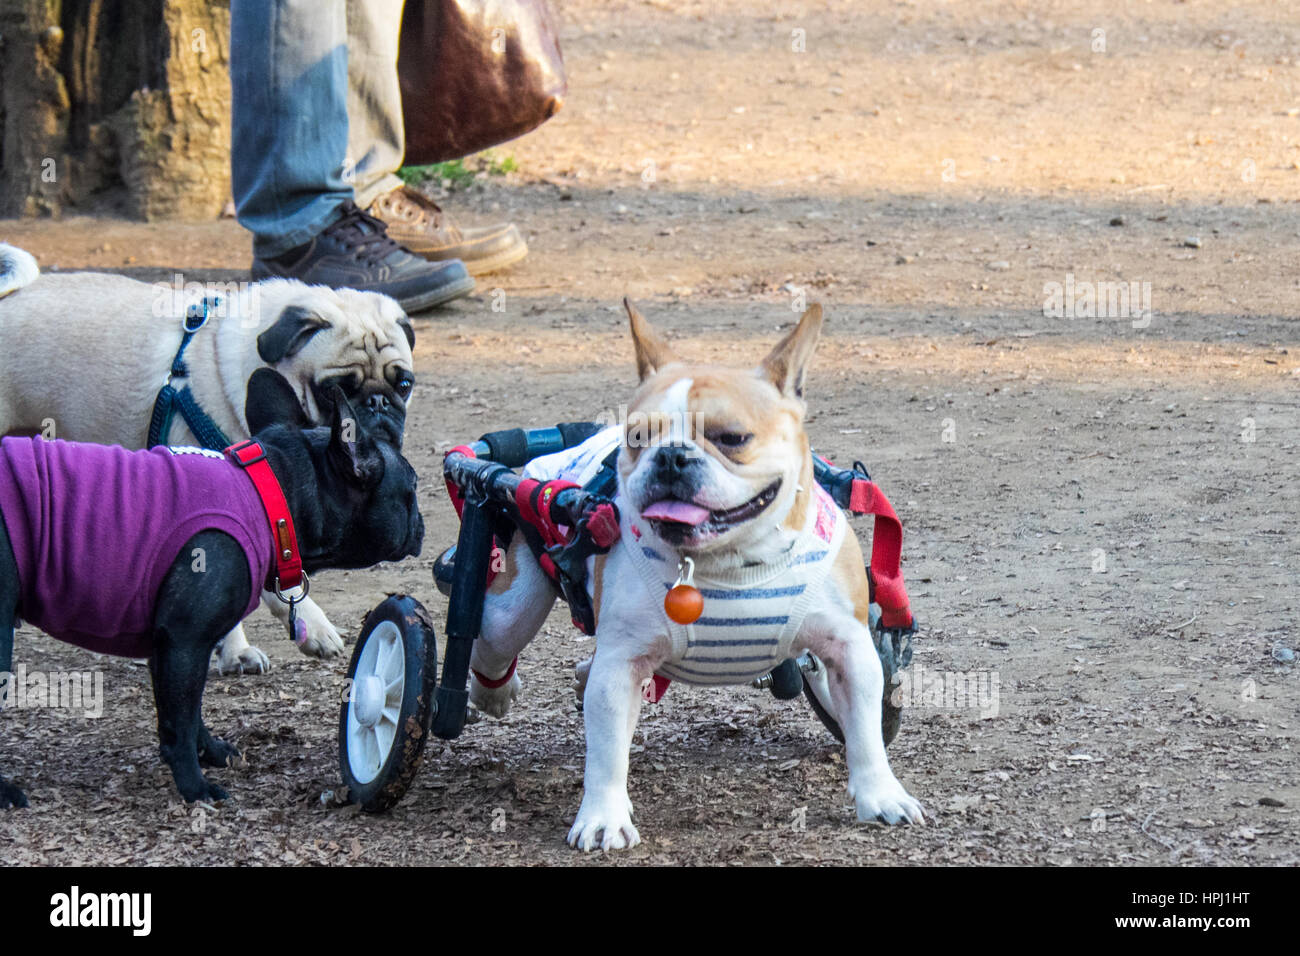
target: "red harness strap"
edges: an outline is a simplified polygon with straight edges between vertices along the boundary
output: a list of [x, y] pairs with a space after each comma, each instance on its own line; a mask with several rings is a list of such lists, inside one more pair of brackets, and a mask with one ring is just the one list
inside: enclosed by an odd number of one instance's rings
[[852, 513], [875, 515], [870, 566], [870, 574], [875, 600], [881, 607], [881, 623], [887, 628], [910, 628], [913, 623], [908, 597], [900, 568], [902, 541], [902, 526], [892, 506], [883, 492], [874, 482], [864, 478], [857, 478], [852, 482], [849, 509]]
[[481, 685], [489, 689], [495, 689], [504, 685], [509, 682], [516, 672], [518, 661], [517, 655], [512, 661], [507, 671], [503, 677], [496, 679], [491, 679], [486, 677], [481, 673], [475, 669], [471, 668], [474, 675]]
[[275, 564], [274, 577], [268, 584], [277, 594], [305, 585], [305, 576], [293, 521], [282, 489], [266, 458], [265, 451], [259, 443], [251, 440], [227, 447], [224, 452], [238, 466], [243, 469], [255, 487], [267, 516], [275, 549]]

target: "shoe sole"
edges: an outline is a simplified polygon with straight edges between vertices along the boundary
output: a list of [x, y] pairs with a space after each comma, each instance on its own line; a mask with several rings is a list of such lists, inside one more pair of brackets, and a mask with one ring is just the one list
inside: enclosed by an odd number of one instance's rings
[[512, 246], [494, 255], [477, 260], [469, 261], [462, 260], [471, 275], [483, 275], [503, 269], [518, 262], [527, 256], [529, 250], [526, 243], [522, 239], [517, 246]]
[[399, 304], [408, 314], [430, 309], [449, 302], [466, 295], [474, 290], [476, 284], [472, 275], [419, 295], [411, 296], [398, 300]]
[[494, 254], [471, 260], [462, 258], [461, 255], [450, 256], [440, 251], [421, 250], [408, 243], [407, 248], [417, 255], [431, 262], [447, 261], [452, 258], [459, 258], [464, 264], [471, 276], [488, 274], [505, 268], [525, 258], [529, 251], [527, 244], [520, 235], [518, 243], [509, 246]]

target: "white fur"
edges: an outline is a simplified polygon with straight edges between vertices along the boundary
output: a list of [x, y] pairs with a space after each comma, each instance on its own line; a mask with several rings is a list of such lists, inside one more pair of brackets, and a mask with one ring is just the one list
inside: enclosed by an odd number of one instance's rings
[[[601, 595], [594, 657], [578, 664], [576, 686], [584, 712], [587, 752], [582, 803], [568, 835], [569, 844], [582, 850], [630, 848], [640, 842], [627, 789], [629, 753], [646, 683], [662, 665], [675, 660], [662, 611], [662, 593], [651, 593], [639, 575], [628, 549], [642, 544], [622, 538], [605, 559], [597, 582], [595, 561], [590, 562], [589, 589]], [[888, 763], [881, 732], [882, 669], [868, 629], [853, 616], [853, 599], [828, 581], [829, 605], [804, 619], [791, 650], [792, 656], [811, 649], [828, 667], [834, 710], [845, 733], [850, 792], [860, 820], [924, 823], [923, 807], [899, 784]], [[769, 467], [782, 476], [782, 492], [765, 513], [721, 536], [704, 551], [692, 553], [699, 571], [770, 559], [786, 547], [793, 532], [780, 526], [793, 507], [803, 463], [800, 444], [777, 442], [758, 474], [747, 480], [711, 456], [697, 501], [721, 509], [745, 502], [772, 480], [761, 472]], [[506, 562], [518, 568], [508, 590], [488, 594], [481, 632], [473, 651], [473, 667], [491, 679], [501, 676], [534, 635], [554, 602], [555, 591], [517, 535]], [[620, 458], [620, 504], [634, 509], [649, 504], [639, 497], [654, 449], [646, 448], [633, 468], [626, 450]], [[519, 693], [518, 674], [507, 686], [493, 691], [472, 678], [470, 698], [485, 713], [501, 717]], [[684, 407], [684, 393], [675, 386], [665, 392], [660, 412]], [[643, 524], [652, 547], [672, 551]]]
[[6, 244], [0, 244], [0, 298], [31, 284], [39, 276], [39, 268], [35, 258], [22, 249]]

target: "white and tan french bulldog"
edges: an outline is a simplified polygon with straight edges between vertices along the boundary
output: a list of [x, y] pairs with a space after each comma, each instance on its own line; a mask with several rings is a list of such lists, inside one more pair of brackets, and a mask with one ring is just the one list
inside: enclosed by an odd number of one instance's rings
[[[105, 272], [42, 273], [26, 251], [0, 243], [0, 433], [42, 433], [45, 437], [144, 448], [156, 397], [166, 380], [182, 338], [181, 318], [217, 286], [152, 284]], [[312, 286], [293, 280], [273, 279], [257, 283], [224, 283], [206, 326], [195, 335], [183, 356], [189, 375], [174, 382], [177, 389], [187, 384], [200, 407], [233, 443], [250, 438], [244, 408], [248, 380], [256, 368], [269, 365], [288, 379], [312, 422], [327, 425], [333, 408], [327, 396], [337, 384], [351, 403], [378, 412], [399, 448], [413, 379], [413, 334], [409, 319], [395, 300], [380, 294]], [[343, 651], [344, 642], [321, 608], [309, 598], [298, 604], [295, 643], [305, 655], [328, 657]], [[222, 673], [264, 673], [270, 661], [237, 627], [221, 642], [218, 661]], [[200, 444], [177, 411], [164, 444]], [[263, 603], [287, 626], [289, 606], [266, 591]]]
[[[803, 378], [822, 327], [822, 309], [815, 304], [757, 368], [740, 370], [680, 360], [627, 301], [641, 383], [629, 405], [626, 423], [611, 440], [618, 445], [618, 495], [623, 535], [611, 551], [590, 561], [589, 585], [597, 620], [595, 657], [578, 666], [587, 742], [583, 800], [567, 840], [582, 850], [628, 848], [640, 842], [627, 789], [629, 752], [637, 719], [655, 675], [696, 684], [744, 684], [789, 658], [810, 650], [827, 666], [833, 709], [846, 739], [848, 786], [860, 820], [923, 824], [923, 808], [896, 779], [888, 763], [881, 730], [882, 668], [868, 628], [869, 591], [860, 547], [844, 516], [813, 479], [810, 445], [804, 430]], [[494, 717], [503, 715], [522, 687], [513, 663], [548, 614], [557, 593], [517, 534], [506, 556], [506, 568], [491, 584], [481, 630], [473, 652], [470, 698], [476, 708]], [[665, 614], [664, 597], [687, 557], [694, 562], [694, 582], [704, 596], [704, 614], [691, 625], [675, 624]], [[590, 449], [579, 460], [598, 460], [599, 449]]]

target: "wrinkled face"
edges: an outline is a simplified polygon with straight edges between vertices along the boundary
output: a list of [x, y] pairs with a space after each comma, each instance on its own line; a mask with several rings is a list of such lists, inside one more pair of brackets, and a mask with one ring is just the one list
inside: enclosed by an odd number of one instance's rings
[[810, 448], [803, 427], [803, 402], [783, 395], [760, 372], [673, 363], [646, 379], [630, 403], [619, 467], [623, 499], [663, 541], [683, 552], [737, 549], [771, 534], [789, 514]]
[[332, 389], [337, 386], [355, 408], [367, 407], [383, 418], [382, 426], [389, 438], [400, 446], [409, 398], [414, 384], [412, 348], [414, 338], [409, 321], [395, 300], [382, 295], [351, 290], [331, 290], [320, 287], [301, 287], [279, 304], [278, 318], [258, 336], [258, 350], [262, 360], [288, 378], [312, 422], [320, 424], [330, 421]]
[[372, 469], [364, 483], [357, 483], [343, 468], [339, 470], [352, 487], [353, 518], [340, 567], [366, 567], [381, 561], [397, 561], [420, 554], [425, 530], [417, 499], [418, 480], [414, 469], [394, 446], [384, 440], [373, 443], [370, 457]]

